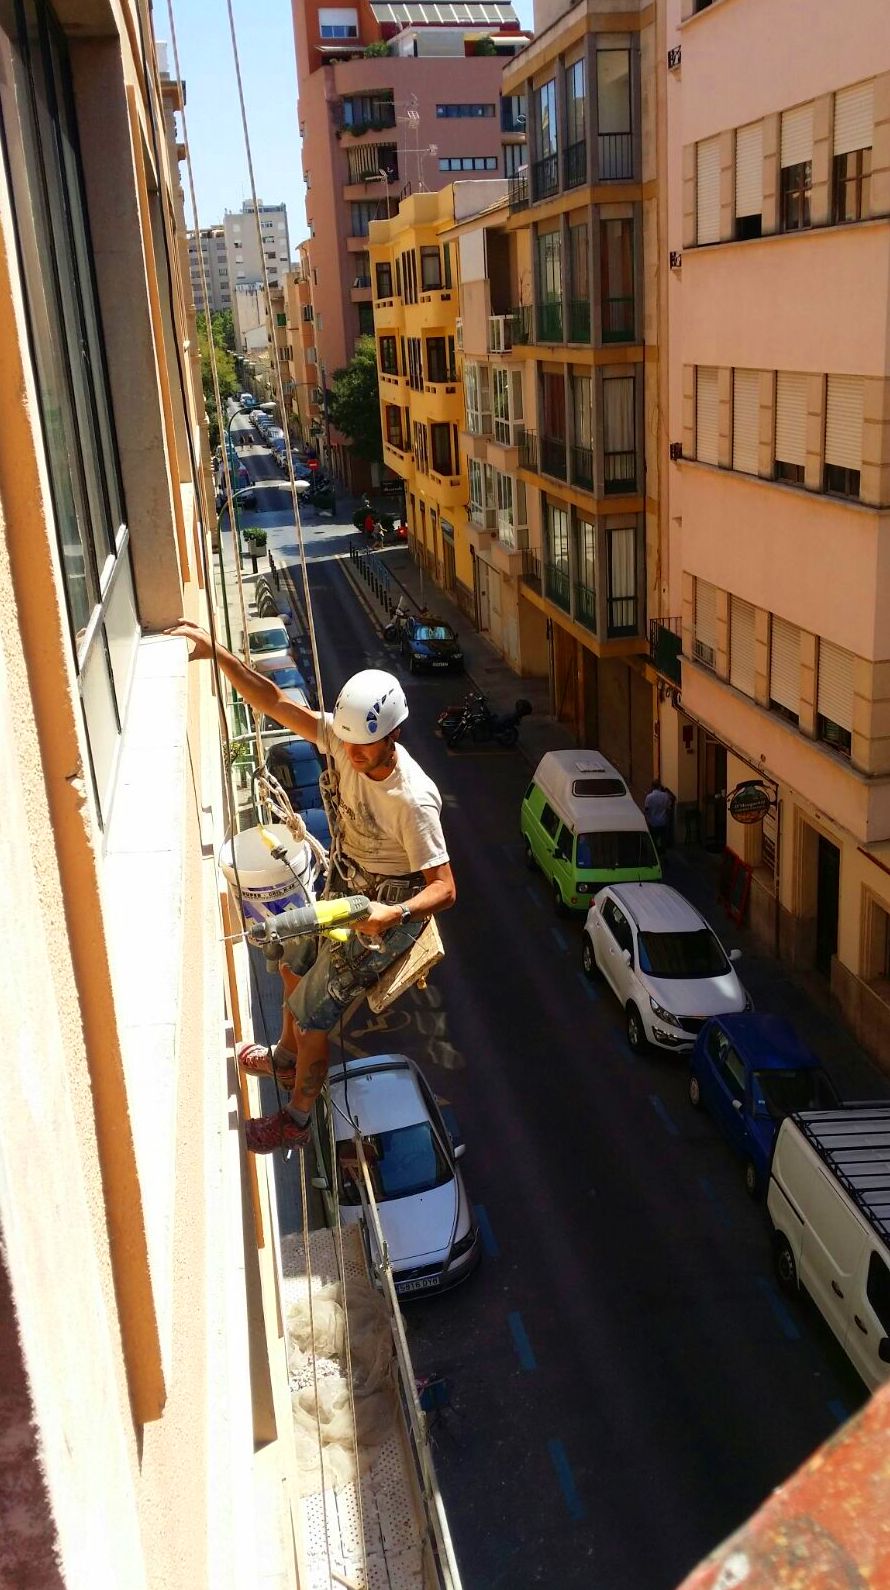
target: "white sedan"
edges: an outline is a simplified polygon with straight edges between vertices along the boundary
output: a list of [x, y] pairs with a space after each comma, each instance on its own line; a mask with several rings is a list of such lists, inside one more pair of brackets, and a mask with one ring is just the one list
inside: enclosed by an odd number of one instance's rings
[[587, 916], [582, 943], [582, 967], [587, 977], [604, 976], [624, 1008], [628, 1044], [637, 1053], [651, 1045], [678, 1052], [690, 1051], [707, 1017], [752, 1009], [751, 1001], [731, 964], [742, 955], [736, 948], [727, 954], [703, 916], [677, 891], [664, 883], [614, 884], [600, 890]]

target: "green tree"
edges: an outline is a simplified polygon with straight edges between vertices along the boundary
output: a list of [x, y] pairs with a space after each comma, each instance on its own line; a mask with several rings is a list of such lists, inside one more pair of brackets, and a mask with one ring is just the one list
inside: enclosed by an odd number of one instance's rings
[[212, 312], [211, 320], [213, 339], [217, 346], [227, 350], [234, 355], [236, 351], [233, 312], [229, 310]]
[[[203, 394], [209, 422], [210, 445], [212, 449], [218, 445], [220, 438], [219, 424], [216, 409], [213, 381], [213, 366], [211, 362], [211, 344], [209, 339], [206, 316], [200, 312], [197, 317], [198, 338], [201, 360]], [[212, 318], [213, 350], [221, 399], [224, 405], [227, 398], [237, 395], [238, 386], [233, 355], [217, 338], [216, 316]]]
[[328, 410], [331, 421], [345, 435], [349, 437], [357, 456], [373, 462], [381, 462], [383, 455], [375, 339], [371, 335], [358, 338], [352, 360], [345, 368], [335, 371], [328, 401]]

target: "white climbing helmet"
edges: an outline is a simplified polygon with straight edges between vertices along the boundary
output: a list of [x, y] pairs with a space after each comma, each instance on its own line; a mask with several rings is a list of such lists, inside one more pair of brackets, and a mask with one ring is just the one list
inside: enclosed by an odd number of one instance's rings
[[343, 741], [355, 744], [372, 744], [383, 739], [407, 718], [409, 709], [403, 689], [396, 677], [380, 669], [366, 669], [352, 676], [343, 686], [335, 704], [333, 716], [333, 732]]

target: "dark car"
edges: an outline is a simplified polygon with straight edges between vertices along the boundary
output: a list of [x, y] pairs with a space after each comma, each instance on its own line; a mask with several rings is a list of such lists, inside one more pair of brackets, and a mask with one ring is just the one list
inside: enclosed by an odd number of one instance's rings
[[301, 811], [322, 807], [322, 800], [320, 791], [321, 763], [314, 744], [297, 737], [271, 744], [267, 754], [267, 765], [269, 772], [280, 782], [294, 809]]
[[766, 1187], [774, 1144], [782, 1119], [797, 1111], [834, 1109], [841, 1099], [831, 1078], [788, 1021], [776, 1016], [752, 1012], [725, 1015], [707, 1020], [697, 1038], [690, 1060], [689, 1098], [694, 1107], [706, 1106], [731, 1144], [744, 1159], [746, 1188], [754, 1198]]
[[401, 654], [407, 658], [411, 672], [416, 673], [423, 670], [463, 672], [464, 666], [463, 654], [457, 634], [447, 622], [427, 617], [409, 617], [404, 624], [401, 639]]
[[302, 690], [311, 701], [314, 693], [310, 687], [305, 674], [300, 668], [288, 666], [270, 670], [268, 676], [281, 690], [296, 689]]

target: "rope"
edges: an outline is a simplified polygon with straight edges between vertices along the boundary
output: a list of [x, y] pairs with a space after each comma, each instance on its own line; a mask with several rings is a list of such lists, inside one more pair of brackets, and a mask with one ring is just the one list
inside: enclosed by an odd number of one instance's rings
[[[300, 1179], [302, 1210], [302, 1229], [307, 1282], [310, 1335], [312, 1346], [311, 1354], [317, 1440], [321, 1480], [321, 1495], [326, 1554], [329, 1578], [333, 1576], [324, 1467], [324, 1453], [319, 1408], [317, 1362], [310, 1250], [310, 1234], [308, 1220], [307, 1184], [304, 1153], [300, 1152]], [[347, 1318], [344, 1287], [343, 1309], [345, 1322]], [[356, 1465], [358, 1465], [358, 1445], [356, 1436]]]

